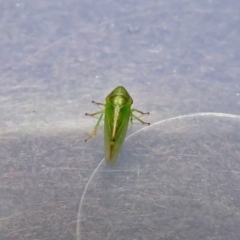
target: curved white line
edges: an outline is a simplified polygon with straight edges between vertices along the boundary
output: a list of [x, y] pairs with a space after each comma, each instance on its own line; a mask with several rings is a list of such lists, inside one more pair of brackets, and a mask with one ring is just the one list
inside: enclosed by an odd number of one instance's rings
[[[223, 113], [205, 112], [201, 112], [199, 113], [195, 113], [183, 115], [166, 119], [162, 120], [161, 120], [143, 128], [142, 128], [128, 136], [125, 140], [126, 140], [134, 135], [147, 128], [149, 128], [155, 125], [178, 119], [194, 117], [199, 116], [212, 116], [221, 117], [234, 118], [240, 120], [240, 116], [238, 115], [229, 114]], [[85, 187], [80, 201], [78, 213], [77, 222], [77, 239], [80, 240], [81, 235], [80, 231], [80, 227], [79, 225], [81, 213], [81, 209], [86, 192], [89, 185], [93, 177], [97, 171], [104, 160], [106, 158], [103, 158], [97, 166], [90, 177]]]

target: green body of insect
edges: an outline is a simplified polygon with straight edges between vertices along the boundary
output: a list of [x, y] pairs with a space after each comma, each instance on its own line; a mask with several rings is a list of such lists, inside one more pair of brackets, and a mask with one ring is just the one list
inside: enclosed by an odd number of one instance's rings
[[104, 131], [105, 151], [105, 159], [107, 163], [114, 163], [116, 160], [121, 148], [123, 142], [125, 138], [128, 126], [129, 120], [132, 120], [134, 118], [144, 124], [150, 125], [150, 123], [143, 122], [141, 119], [133, 114], [133, 112], [137, 112], [141, 114], [148, 114], [150, 113], [145, 113], [135, 109], [131, 109], [131, 104], [132, 106], [133, 101], [131, 97], [125, 88], [121, 86], [119, 86], [112, 91], [106, 98], [106, 102], [105, 104], [94, 102], [98, 105], [102, 105], [106, 108], [96, 113], [90, 114], [86, 113], [86, 115], [94, 116], [100, 114], [100, 116], [92, 134], [84, 141], [86, 141], [96, 135], [99, 125], [104, 115], [105, 115]]

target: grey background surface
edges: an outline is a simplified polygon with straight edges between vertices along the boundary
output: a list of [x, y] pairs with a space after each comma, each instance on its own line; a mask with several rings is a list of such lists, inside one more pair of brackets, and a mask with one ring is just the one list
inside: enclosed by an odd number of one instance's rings
[[[122, 1], [118, 0], [86, 1], [67, 0], [51, 1], [8, 1], [0, 1], [0, 132], [0, 235], [2, 239], [163, 239], [239, 239], [240, 207], [239, 203], [240, 185], [239, 109], [240, 105], [240, 50], [239, 46], [240, 32], [240, 2], [236, 0], [224, 1], [152, 1]], [[128, 137], [116, 165], [112, 167], [106, 166], [102, 160], [104, 156], [102, 131], [91, 141], [85, 144], [84, 140], [93, 129], [96, 119], [85, 117], [83, 113], [96, 111], [96, 107], [91, 104], [92, 100], [103, 102], [106, 96], [118, 85], [126, 87], [134, 101], [134, 107], [152, 114], [143, 118], [153, 125], [144, 129], [138, 124], [129, 129]]]

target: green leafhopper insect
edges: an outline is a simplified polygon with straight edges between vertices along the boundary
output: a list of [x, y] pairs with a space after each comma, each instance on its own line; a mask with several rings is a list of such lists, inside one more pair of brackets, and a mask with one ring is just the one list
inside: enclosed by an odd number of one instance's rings
[[141, 114], [141, 115], [145, 114], [149, 114], [149, 112], [143, 112], [136, 109], [131, 109], [131, 105], [133, 104], [133, 100], [127, 91], [123, 86], [119, 86], [113, 90], [106, 98], [106, 102], [105, 104], [92, 101], [93, 103], [106, 107], [102, 110], [91, 114], [86, 113], [85, 115], [94, 116], [100, 114], [100, 116], [96, 124], [92, 133], [85, 141], [89, 140], [91, 138], [96, 135], [98, 128], [104, 115], [104, 131], [105, 153], [105, 159], [107, 163], [115, 163], [121, 148], [123, 142], [125, 138], [128, 126], [129, 120], [132, 122], [133, 118], [137, 120], [143, 124], [150, 125], [150, 124], [143, 121], [138, 117], [133, 114], [133, 112], [137, 112]]

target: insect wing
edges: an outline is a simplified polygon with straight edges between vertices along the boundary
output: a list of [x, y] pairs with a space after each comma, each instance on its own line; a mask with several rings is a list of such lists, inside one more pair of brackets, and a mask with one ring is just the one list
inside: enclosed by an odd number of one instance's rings
[[[118, 108], [111, 103], [112, 102], [106, 101], [105, 116], [104, 134], [105, 142], [105, 158], [107, 163], [115, 163], [116, 160], [120, 151], [122, 144], [125, 138], [128, 126], [130, 113], [131, 104], [127, 104], [122, 106], [118, 109], [115, 108]], [[114, 128], [114, 124], [115, 126], [115, 131]]]

